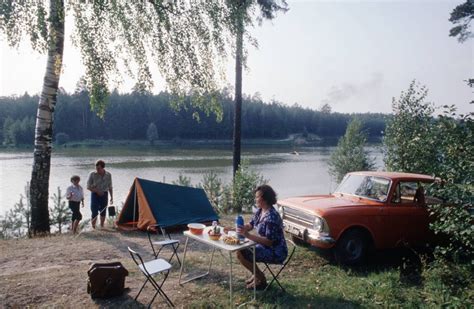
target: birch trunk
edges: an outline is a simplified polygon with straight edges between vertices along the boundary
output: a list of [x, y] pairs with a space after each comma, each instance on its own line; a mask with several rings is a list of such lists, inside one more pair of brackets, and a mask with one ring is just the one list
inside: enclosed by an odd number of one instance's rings
[[49, 183], [53, 130], [53, 115], [57, 98], [58, 87], [61, 71], [63, 58], [65, 17], [64, 6], [64, 0], [50, 0], [49, 41], [49, 45], [46, 69], [41, 96], [38, 105], [36, 121], [34, 148], [34, 158], [30, 186], [31, 210], [31, 227], [33, 235], [40, 235], [50, 232], [50, 227], [48, 203], [49, 197]]

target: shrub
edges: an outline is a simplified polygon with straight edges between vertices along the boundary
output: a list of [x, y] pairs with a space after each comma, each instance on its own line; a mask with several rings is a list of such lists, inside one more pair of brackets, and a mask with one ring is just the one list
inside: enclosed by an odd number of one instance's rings
[[329, 173], [335, 178], [336, 182], [340, 182], [344, 176], [348, 172], [374, 169], [374, 159], [370, 157], [364, 149], [367, 139], [367, 134], [362, 131], [362, 122], [356, 118], [349, 123], [344, 136], [340, 138], [336, 149], [330, 157], [329, 166]]
[[60, 234], [62, 233], [62, 229], [65, 224], [71, 220], [71, 215], [69, 209], [64, 200], [64, 196], [62, 195], [60, 187], [57, 188], [57, 193], [53, 194], [51, 198], [53, 202], [53, 206], [50, 210], [50, 216], [51, 224], [56, 226]]
[[183, 175], [180, 173], [177, 180], [176, 181], [172, 181], [172, 184], [177, 185], [185, 186], [190, 187], [192, 186], [191, 182], [191, 178]]
[[224, 187], [222, 181], [215, 172], [211, 171], [211, 172], [204, 174], [202, 184], [199, 185], [204, 189], [211, 204], [216, 212], [221, 212], [220, 205], [221, 199], [223, 195]]
[[259, 173], [254, 171], [250, 169], [247, 161], [243, 161], [236, 173], [234, 179], [232, 186], [232, 199], [231, 211], [235, 213], [250, 212], [252, 211], [252, 207], [255, 203], [254, 202], [254, 191], [256, 187], [262, 184], [266, 184], [268, 181], [263, 178]]

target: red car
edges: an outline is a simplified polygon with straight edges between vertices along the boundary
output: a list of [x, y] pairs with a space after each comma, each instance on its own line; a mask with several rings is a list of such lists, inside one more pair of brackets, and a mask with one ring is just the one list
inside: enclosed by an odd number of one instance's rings
[[294, 241], [298, 243], [307, 243], [313, 246], [326, 249], [333, 248], [337, 262], [350, 265], [363, 262], [367, 255], [368, 249], [372, 246], [376, 249], [394, 248], [402, 246], [421, 246], [434, 240], [434, 235], [429, 228], [429, 214], [426, 207], [426, 203], [440, 203], [437, 199], [425, 196], [425, 188], [436, 180], [432, 177], [427, 175], [392, 172], [352, 172], [345, 176], [333, 194], [327, 195], [314, 195], [288, 198], [278, 201], [278, 209], [283, 219], [286, 231], [291, 234]]

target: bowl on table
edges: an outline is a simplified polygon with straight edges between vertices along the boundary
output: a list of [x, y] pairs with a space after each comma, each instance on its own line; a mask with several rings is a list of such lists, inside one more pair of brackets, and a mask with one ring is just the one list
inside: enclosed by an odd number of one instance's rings
[[203, 231], [205, 227], [205, 225], [200, 223], [189, 223], [187, 226], [190, 232], [195, 235], [202, 235]]

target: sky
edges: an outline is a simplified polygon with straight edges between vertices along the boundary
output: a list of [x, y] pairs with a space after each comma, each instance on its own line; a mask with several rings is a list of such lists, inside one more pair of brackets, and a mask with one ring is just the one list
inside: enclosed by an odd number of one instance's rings
[[[474, 77], [474, 38], [462, 44], [454, 38], [448, 36], [449, 30], [453, 25], [448, 21], [450, 12], [465, 0], [374, 0], [370, 1], [362, 0], [323, 1], [315, 0], [288, 0], [290, 11], [249, 30], [258, 41], [258, 49], [249, 46], [248, 67], [243, 76], [243, 92], [248, 95], [258, 94], [265, 101], [273, 100], [289, 105], [297, 104], [306, 108], [317, 109], [327, 102], [333, 111], [347, 113], [374, 112], [391, 113], [392, 98], [398, 98], [415, 78], [420, 85], [425, 85], [429, 91], [427, 100], [439, 106], [455, 104], [460, 112], [465, 113], [473, 110], [473, 106], [468, 104], [474, 97], [473, 92], [463, 80]], [[32, 52], [27, 45], [22, 45], [19, 50], [10, 49], [5, 42], [0, 42], [1, 51], [0, 72], [0, 96], [40, 93], [46, 61], [45, 57]], [[73, 92], [77, 81], [84, 72], [78, 51], [73, 49], [67, 38], [64, 59], [64, 68], [59, 85], [69, 92]], [[119, 92], [129, 92], [134, 83], [126, 77]], [[234, 82], [233, 64], [230, 60], [227, 81], [231, 86]], [[157, 77], [154, 91], [158, 92], [165, 89], [161, 79]]]

